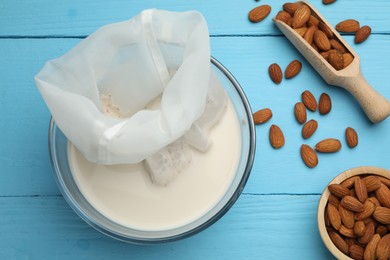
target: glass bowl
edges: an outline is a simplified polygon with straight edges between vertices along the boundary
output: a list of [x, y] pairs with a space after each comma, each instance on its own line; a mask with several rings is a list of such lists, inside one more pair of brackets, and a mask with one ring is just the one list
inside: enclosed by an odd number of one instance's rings
[[251, 109], [247, 99], [242, 89], [239, 84], [229, 71], [219, 62], [215, 58], [211, 57], [212, 68], [216, 72], [230, 99], [233, 105], [239, 121], [241, 133], [241, 154], [237, 170], [229, 187], [222, 197], [207, 213], [185, 225], [166, 230], [156, 230], [150, 231], [133, 229], [115, 222], [101, 213], [89, 203], [80, 190], [72, 173], [68, 155], [68, 140], [57, 126], [52, 118], [50, 122], [49, 133], [49, 146], [52, 166], [55, 180], [64, 198], [73, 210], [87, 223], [102, 233], [119, 240], [132, 243], [143, 244], [149, 244], [173, 241], [185, 238], [195, 234], [203, 230], [211, 225], [221, 218], [232, 206], [240, 195], [248, 179], [253, 164], [255, 152], [255, 132]]

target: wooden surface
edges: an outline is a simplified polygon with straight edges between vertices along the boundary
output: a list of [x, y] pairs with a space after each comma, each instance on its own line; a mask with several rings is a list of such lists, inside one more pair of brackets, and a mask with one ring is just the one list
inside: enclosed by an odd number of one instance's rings
[[[343, 89], [328, 86], [272, 23], [271, 19], [281, 7], [282, 1], [263, 0], [259, 3], [253, 0], [179, 1], [124, 1], [69, 0], [54, 2], [45, 0], [33, 1], [0, 1], [0, 130], [0, 259], [297, 259], [333, 259], [322, 242], [317, 228], [316, 215], [319, 198], [326, 185], [339, 173], [353, 167], [371, 165], [390, 169], [390, 119], [373, 126], [352, 96]], [[257, 152], [251, 176], [243, 193], [231, 210], [218, 222], [200, 234], [178, 242], [153, 246], [142, 246], [126, 244], [100, 234], [79, 218], [65, 202], [54, 182], [48, 154], [47, 135], [50, 115], [34, 84], [33, 78], [47, 60], [60, 56], [102, 25], [128, 19], [147, 7], [181, 11], [194, 9], [203, 13], [209, 25], [212, 54], [230, 70], [241, 84], [254, 110], [267, 107], [272, 108], [274, 116], [267, 124], [256, 127], [257, 137]], [[343, 19], [354, 18], [372, 27], [374, 33], [364, 44], [354, 45], [352, 35], [344, 38], [359, 53], [363, 73], [370, 84], [386, 98], [390, 100], [390, 47], [390, 2], [386, 0], [371, 1], [355, 0], [340, 0], [329, 6], [322, 5], [320, 0], [311, 0], [312, 4], [334, 25]], [[293, 107], [307, 88], [318, 98], [323, 91], [329, 94], [333, 102], [333, 111], [325, 116], [309, 112], [307, 117], [319, 120], [319, 128], [313, 137], [305, 142], [300, 135], [301, 127], [294, 118]], [[329, 137], [339, 138], [344, 146], [337, 154], [319, 154], [319, 166], [309, 170], [300, 159], [299, 149], [302, 142], [314, 146], [317, 141]], [[284, 81], [279, 85], [273, 84], [267, 74], [269, 64], [276, 62], [284, 69], [294, 58], [303, 62], [303, 70], [296, 78]], [[247, 19], [247, 11], [260, 4], [270, 4], [273, 9], [270, 16], [260, 24], [250, 24]], [[273, 150], [267, 141], [270, 124], [278, 124], [285, 133], [286, 145], [280, 150]], [[359, 135], [359, 146], [349, 150], [344, 139], [344, 131], [347, 126], [354, 127]]]

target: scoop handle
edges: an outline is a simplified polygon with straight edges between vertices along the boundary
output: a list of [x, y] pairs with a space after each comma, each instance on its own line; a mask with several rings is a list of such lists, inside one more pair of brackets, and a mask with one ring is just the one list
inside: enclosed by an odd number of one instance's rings
[[390, 102], [386, 98], [381, 95], [368, 83], [364, 77], [361, 72], [355, 77], [350, 77], [346, 79], [339, 85], [349, 91], [356, 99], [359, 103], [366, 114], [370, 121], [374, 123], [378, 123], [386, 119], [390, 114]]

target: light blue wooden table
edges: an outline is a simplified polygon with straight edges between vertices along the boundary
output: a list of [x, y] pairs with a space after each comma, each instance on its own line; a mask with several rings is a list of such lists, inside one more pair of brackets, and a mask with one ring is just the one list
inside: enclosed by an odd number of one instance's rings
[[[327, 183], [337, 174], [352, 167], [371, 165], [390, 169], [390, 118], [376, 126], [369, 122], [355, 100], [344, 90], [327, 85], [273, 25], [271, 19], [280, 9], [283, 1], [225, 0], [155, 1], [97, 0], [33, 1], [1, 0], [0, 6], [0, 259], [333, 259], [322, 242], [317, 229], [316, 210], [319, 197]], [[48, 128], [50, 115], [33, 81], [34, 76], [48, 60], [62, 55], [88, 35], [104, 24], [125, 20], [148, 8], [158, 8], [176, 11], [197, 10], [203, 13], [208, 22], [211, 38], [212, 55], [224, 64], [237, 78], [247, 95], [253, 110], [268, 107], [275, 113], [270, 123], [257, 127], [257, 151], [251, 176], [243, 193], [231, 210], [218, 222], [199, 234], [181, 241], [153, 246], [132, 245], [117, 241], [98, 232], [80, 219], [65, 202], [54, 182], [48, 154]], [[353, 18], [372, 27], [373, 35], [361, 45], [354, 45], [352, 36], [344, 36], [361, 57], [363, 74], [372, 85], [390, 100], [390, 1], [340, 0], [329, 6], [323, 6], [320, 0], [312, 2], [333, 25], [344, 19]], [[333, 111], [325, 117], [310, 112], [307, 117], [319, 120], [319, 128], [314, 136], [305, 142], [300, 135], [301, 127], [293, 117], [293, 106], [300, 98], [301, 91], [311, 90], [317, 98], [324, 91], [333, 99]], [[337, 154], [319, 155], [319, 165], [314, 169], [308, 169], [302, 162], [299, 155], [299, 147], [304, 142], [312, 145], [326, 137], [339, 138], [345, 147]], [[293, 58], [303, 61], [303, 71], [295, 78], [277, 85], [273, 84], [267, 74], [268, 65], [277, 61], [284, 69]], [[258, 25], [247, 21], [247, 12], [258, 4], [270, 4], [273, 9], [271, 15]], [[271, 124], [278, 124], [285, 133], [286, 146], [279, 150], [271, 149], [268, 140], [268, 129]], [[344, 129], [349, 126], [355, 127], [361, 140], [357, 148], [350, 150], [344, 143]]]

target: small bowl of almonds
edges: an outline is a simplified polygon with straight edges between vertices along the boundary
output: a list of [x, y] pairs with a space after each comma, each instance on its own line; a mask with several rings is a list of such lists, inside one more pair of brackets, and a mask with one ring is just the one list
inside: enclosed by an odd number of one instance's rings
[[390, 259], [390, 171], [385, 169], [374, 167], [366, 166], [351, 169], [344, 172], [334, 178], [325, 189], [319, 201], [317, 218], [319, 231], [322, 239], [324, 243], [331, 253], [338, 259]]

